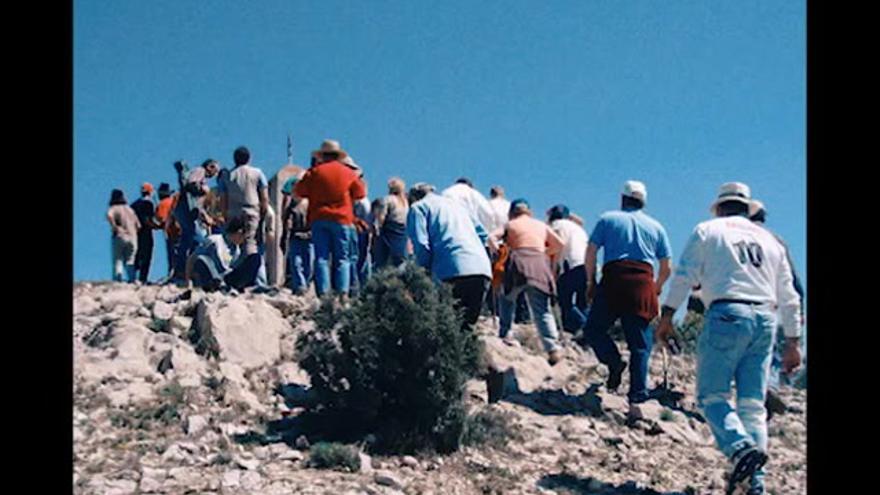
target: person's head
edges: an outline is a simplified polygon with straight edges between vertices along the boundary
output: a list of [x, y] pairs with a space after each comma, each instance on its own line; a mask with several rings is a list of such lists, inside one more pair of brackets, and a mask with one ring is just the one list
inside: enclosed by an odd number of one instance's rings
[[322, 143], [319, 149], [314, 151], [313, 155], [316, 159], [318, 163], [322, 163], [330, 161], [340, 160], [349, 155], [341, 147], [340, 142], [326, 138]]
[[124, 204], [128, 204], [123, 191], [119, 189], [112, 189], [111, 196], [109, 204], [110, 206]]
[[157, 193], [159, 198], [162, 199], [166, 198], [170, 196], [172, 191], [171, 192], [170, 185], [167, 183], [162, 182], [164, 183], [160, 183]]
[[401, 195], [405, 193], [405, 182], [398, 177], [392, 177], [388, 182], [388, 188], [389, 194], [394, 195]]
[[409, 204], [413, 204], [419, 201], [429, 194], [434, 192], [435, 188], [431, 185], [423, 182], [420, 182], [413, 185], [409, 192], [408, 197]]
[[209, 158], [202, 163], [201, 167], [205, 169], [206, 176], [209, 178], [213, 177], [217, 175], [219, 171], [219, 163], [217, 160]]
[[503, 187], [499, 185], [496, 185], [491, 187], [490, 192], [490, 197], [491, 199], [498, 198], [503, 198], [505, 193]]
[[456, 180], [456, 184], [464, 184], [472, 188], [474, 188], [474, 186], [472, 182], [469, 178], [465, 177], [461, 177]]
[[141, 196], [144, 197], [151, 197], [154, 191], [153, 187], [151, 183], [146, 182], [142, 184], [141, 191]]
[[225, 226], [224, 234], [228, 240], [237, 246], [242, 245], [246, 239], [246, 233], [247, 227], [245, 219], [242, 217], [234, 217]]
[[758, 200], [753, 200], [750, 205], [749, 210], [749, 219], [754, 222], [761, 224], [764, 224], [766, 221], [766, 210], [762, 202]]
[[236, 166], [244, 165], [249, 163], [251, 157], [250, 152], [248, 148], [244, 146], [240, 146], [234, 150], [233, 157], [235, 165]]
[[710, 212], [716, 216], [722, 217], [738, 215], [747, 217], [749, 214], [749, 208], [751, 204], [751, 196], [749, 186], [743, 183], [737, 182], [729, 182], [721, 185], [719, 189], [719, 195], [710, 207]]
[[647, 192], [645, 184], [639, 181], [631, 180], [625, 182], [621, 194], [621, 205], [622, 209], [640, 209], [645, 206], [647, 197]]
[[522, 198], [518, 198], [511, 202], [508, 215], [510, 220], [514, 219], [522, 215], [531, 215], [531, 211], [528, 202]]
[[570, 214], [568, 207], [563, 204], [558, 204], [550, 208], [547, 212], [548, 222], [552, 222], [556, 220], [569, 218]]
[[381, 210], [383, 206], [383, 202], [382, 198], [375, 198], [371, 203], [371, 207], [370, 205], [371, 212], [375, 215]]

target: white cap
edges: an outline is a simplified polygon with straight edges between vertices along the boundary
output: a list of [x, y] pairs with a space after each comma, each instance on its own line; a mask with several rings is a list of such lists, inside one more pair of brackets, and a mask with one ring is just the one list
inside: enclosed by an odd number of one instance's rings
[[710, 212], [717, 216], [717, 207], [720, 203], [728, 201], [737, 201], [750, 206], [752, 205], [750, 190], [749, 186], [740, 182], [729, 182], [721, 185], [719, 189], [719, 195], [710, 207]]
[[630, 197], [641, 200], [643, 204], [646, 203], [647, 195], [646, 186], [641, 181], [630, 180], [625, 182], [624, 187], [623, 185], [622, 195]]

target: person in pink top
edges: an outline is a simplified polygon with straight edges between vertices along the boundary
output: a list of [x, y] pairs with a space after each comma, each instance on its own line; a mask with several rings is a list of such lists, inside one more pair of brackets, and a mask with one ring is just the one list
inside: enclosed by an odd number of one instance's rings
[[523, 199], [517, 199], [510, 204], [509, 223], [491, 233], [489, 240], [490, 246], [495, 250], [499, 240], [504, 240], [510, 251], [505, 267], [500, 308], [500, 337], [509, 341], [516, 300], [520, 293], [525, 292], [544, 347], [548, 354], [548, 360], [552, 366], [561, 359], [556, 322], [551, 310], [551, 300], [556, 295], [555, 278], [551, 269], [551, 258], [560, 252], [564, 244], [561, 238], [546, 224], [534, 218], [527, 202]]

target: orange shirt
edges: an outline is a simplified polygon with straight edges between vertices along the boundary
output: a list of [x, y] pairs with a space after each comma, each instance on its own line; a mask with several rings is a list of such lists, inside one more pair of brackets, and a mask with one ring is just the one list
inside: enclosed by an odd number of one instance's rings
[[311, 223], [316, 220], [325, 220], [351, 226], [354, 222], [353, 202], [366, 196], [366, 190], [364, 184], [358, 177], [357, 173], [349, 167], [337, 161], [330, 161], [315, 166], [308, 170], [301, 180], [297, 181], [294, 187], [294, 195], [300, 198], [305, 198], [309, 199], [308, 210], [308, 222]]
[[[168, 218], [177, 202], [178, 193], [174, 193], [174, 194], [159, 201], [158, 206], [157, 204], [155, 215], [160, 224], [165, 224], [167, 218]], [[174, 224], [172, 221], [165, 230], [166, 235], [171, 238], [175, 237], [179, 232], [179, 227]]]

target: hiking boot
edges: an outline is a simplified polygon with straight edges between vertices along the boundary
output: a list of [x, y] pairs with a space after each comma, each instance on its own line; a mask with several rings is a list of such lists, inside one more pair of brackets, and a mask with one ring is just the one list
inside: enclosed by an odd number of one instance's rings
[[627, 366], [626, 361], [621, 360], [615, 365], [609, 365], [609, 375], [606, 384], [606, 388], [610, 391], [616, 391], [621, 384], [622, 378], [623, 373]]
[[754, 474], [757, 470], [761, 469], [768, 459], [767, 454], [753, 446], [747, 446], [734, 454], [735, 466], [728, 479], [727, 495], [732, 495], [743, 480], [751, 479]]
[[768, 388], [765, 400], [765, 407], [768, 413], [768, 420], [775, 414], [783, 414], [788, 411], [788, 407], [784, 400], [779, 395], [776, 391]]
[[552, 366], [556, 365], [562, 358], [561, 353], [559, 350], [554, 350], [549, 353], [548, 358], [548, 363]]
[[488, 397], [488, 403], [491, 404], [498, 402], [503, 397], [504, 379], [504, 373], [494, 369], [490, 369], [486, 378]]

